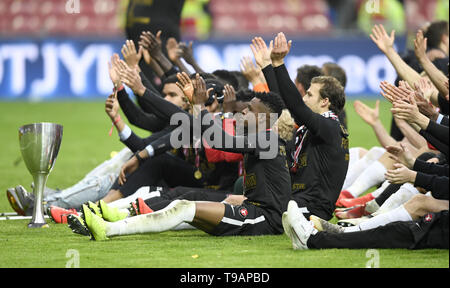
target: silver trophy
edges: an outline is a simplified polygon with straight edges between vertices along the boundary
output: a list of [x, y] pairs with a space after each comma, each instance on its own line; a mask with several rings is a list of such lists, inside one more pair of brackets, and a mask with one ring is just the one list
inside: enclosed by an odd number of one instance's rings
[[39, 227], [49, 227], [44, 218], [43, 199], [43, 192], [47, 181], [48, 175], [52, 169], [58, 153], [62, 139], [63, 129], [62, 125], [51, 123], [37, 123], [25, 125], [19, 128], [19, 140], [22, 156], [26, 165], [34, 180], [34, 187], [33, 192], [35, 197], [34, 202], [33, 215], [28, 227], [32, 228]]

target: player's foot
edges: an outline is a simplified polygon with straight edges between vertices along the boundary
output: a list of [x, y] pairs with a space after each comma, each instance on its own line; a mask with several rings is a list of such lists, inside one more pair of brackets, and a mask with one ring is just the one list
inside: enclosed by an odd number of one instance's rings
[[50, 206], [47, 211], [47, 213], [55, 223], [63, 223], [63, 224], [67, 223], [67, 216], [72, 214], [78, 216], [80, 216], [79, 215], [75, 209], [65, 209], [60, 207], [54, 206]]
[[67, 216], [67, 220], [68, 226], [74, 233], [79, 234], [85, 236], [90, 236], [89, 230], [88, 229], [82, 216], [78, 216], [74, 214], [71, 214]]
[[20, 204], [20, 200], [17, 195], [14, 188], [8, 188], [6, 192], [7, 198], [10, 204], [13, 209], [18, 215], [25, 216], [25, 211], [21, 203]]
[[353, 199], [354, 197], [350, 192], [346, 190], [342, 190], [337, 201], [336, 202], [336, 207], [343, 207], [343, 203], [342, 205], [341, 200], [346, 199]]
[[365, 204], [363, 205], [357, 205], [353, 207], [342, 209], [335, 211], [335, 214], [336, 218], [341, 219], [349, 219], [360, 218], [360, 217], [369, 215], [370, 214], [366, 212], [366, 206]]
[[85, 205], [83, 205], [82, 208], [83, 213], [86, 225], [91, 236], [91, 240], [101, 241], [108, 240], [106, 236], [106, 222], [100, 217], [96, 215]]
[[298, 240], [295, 240], [296, 238], [295, 232], [289, 222], [288, 217], [288, 212], [284, 212], [282, 215], [282, 223], [285, 234], [291, 239], [292, 245], [294, 250], [298, 250], [302, 248], [297, 244]]
[[380, 208], [379, 204], [377, 203], [375, 199], [366, 203], [365, 212], [368, 214], [372, 214], [378, 211]]
[[7, 191], [7, 197], [12, 207], [15, 211], [17, 213], [20, 215], [25, 216], [31, 216], [33, 212], [34, 204], [34, 195], [27, 192], [25, 188], [23, 186], [19, 185], [14, 188], [14, 191], [13, 191], [9, 189]]
[[99, 206], [98, 206], [103, 219], [110, 222], [114, 222], [122, 220], [128, 217], [128, 213], [124, 212], [117, 208], [108, 206], [103, 200], [99, 200]]
[[99, 217], [103, 217], [102, 216], [101, 210], [98, 205], [90, 201], [88, 201], [85, 205], [96, 215]]
[[310, 216], [310, 220], [314, 225], [315, 229], [316, 229], [319, 231], [323, 231], [331, 233], [344, 233], [344, 231], [343, 227], [339, 226], [340, 225], [333, 224], [321, 218], [314, 215], [312, 215]]
[[152, 213], [154, 212], [145, 202], [142, 198], [137, 198], [135, 202], [130, 203], [130, 209], [129, 207], [130, 215], [133, 216], [139, 215]]
[[138, 210], [139, 214], [140, 215], [144, 214], [148, 214], [154, 212], [145, 202], [142, 198], [137, 198], [136, 201], [136, 206]]
[[300, 249], [308, 249], [307, 242], [310, 236], [311, 235], [317, 233], [317, 231], [314, 227], [313, 223], [307, 220], [302, 213], [298, 207], [296, 202], [291, 200], [288, 205], [287, 216], [287, 220], [288, 226], [293, 228], [287, 234], [291, 239], [293, 246], [295, 250]]
[[344, 207], [348, 207], [346, 208], [352, 207], [358, 205], [362, 205], [367, 203], [375, 198], [372, 194], [373, 193], [369, 193], [361, 197], [349, 199], [348, 198], [342, 199], [340, 200], [340, 204]]
[[339, 220], [337, 223], [339, 226], [346, 227], [356, 226], [363, 222], [371, 218], [367, 216], [364, 216], [360, 218], [349, 219]]

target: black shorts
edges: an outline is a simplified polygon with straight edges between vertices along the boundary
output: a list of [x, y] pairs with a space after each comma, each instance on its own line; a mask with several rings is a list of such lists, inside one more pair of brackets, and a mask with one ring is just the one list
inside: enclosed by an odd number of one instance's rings
[[267, 217], [271, 217], [263, 213], [264, 210], [249, 203], [245, 203], [239, 206], [235, 206], [225, 203], [225, 211], [224, 216], [220, 223], [210, 234], [216, 236], [236, 236], [241, 235], [245, 236], [258, 235], [268, 235], [277, 234], [268, 221]]
[[429, 213], [421, 218], [417, 221], [410, 222], [410, 229], [412, 232], [414, 239], [414, 244], [408, 248], [413, 249], [424, 249], [428, 248], [443, 249], [449, 249], [449, 211], [445, 210], [437, 213]]

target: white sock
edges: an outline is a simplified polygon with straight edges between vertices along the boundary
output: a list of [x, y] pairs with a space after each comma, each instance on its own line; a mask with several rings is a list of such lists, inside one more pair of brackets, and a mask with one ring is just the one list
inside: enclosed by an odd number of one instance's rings
[[172, 229], [170, 229], [174, 231], [183, 230], [193, 230], [197, 229], [197, 228], [189, 224], [189, 223], [184, 222], [180, 224]]
[[382, 204], [380, 208], [377, 212], [373, 214], [375, 216], [382, 213], [385, 213], [394, 209], [405, 203], [409, 200], [415, 195], [419, 193], [419, 192], [413, 185], [409, 183], [405, 183], [400, 187], [398, 191], [393, 194]]
[[[344, 228], [344, 230], [347, 234], [347, 232], [361, 231], [373, 229], [393, 222], [400, 221], [412, 221], [412, 218], [403, 205], [401, 205], [395, 209], [385, 213], [376, 216], [358, 225], [357, 226]], [[352, 228], [348, 230], [347, 228]]]
[[359, 154], [359, 149], [358, 147], [354, 147], [349, 149], [349, 160], [348, 169], [350, 169], [354, 164], [360, 160]]
[[136, 234], [161, 232], [170, 230], [184, 222], [192, 222], [195, 216], [196, 210], [196, 205], [194, 201], [176, 200], [163, 209], [152, 213], [128, 218], [114, 223], [107, 222], [106, 231], [106, 236], [129, 235]]
[[140, 188], [136, 191], [136, 192], [129, 196], [128, 197], [117, 200], [108, 204], [109, 206], [117, 208], [127, 208], [131, 205], [129, 204], [133, 202], [138, 198], [142, 198], [144, 200], [154, 197], [159, 197], [161, 192], [157, 191], [150, 192], [150, 188], [149, 186], [145, 186]]
[[376, 198], [380, 195], [381, 195], [384, 190], [390, 185], [389, 181], [385, 180], [387, 181], [384, 181], [380, 187], [373, 192], [372, 193], [373, 197]]
[[[368, 151], [362, 158], [350, 165], [350, 162], [347, 173], [345, 177], [344, 185], [342, 186], [342, 190], [347, 190], [348, 187], [353, 184], [353, 183], [360, 174], [375, 161], [379, 159], [387, 151], [383, 148], [379, 147], [374, 147]], [[359, 157], [359, 148], [358, 150], [358, 159]], [[352, 155], [349, 156], [352, 157]]]
[[375, 161], [361, 173], [351, 186], [346, 189], [349, 192], [355, 197], [357, 197], [364, 192], [373, 186], [377, 185], [385, 180], [385, 174], [387, 170], [379, 161]]

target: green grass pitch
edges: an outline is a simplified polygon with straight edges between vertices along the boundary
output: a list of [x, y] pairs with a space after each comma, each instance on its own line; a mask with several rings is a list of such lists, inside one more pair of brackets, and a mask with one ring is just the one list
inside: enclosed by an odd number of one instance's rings
[[[331, 249], [325, 250], [293, 251], [290, 241], [285, 235], [249, 237], [214, 237], [200, 231], [183, 231], [119, 237], [107, 242], [96, 242], [72, 233], [67, 226], [50, 223], [49, 229], [29, 229], [25, 226], [29, 221], [0, 221], [0, 267], [62, 267], [70, 266], [73, 259], [73, 249], [77, 252], [80, 267], [222, 267], [347, 267], [364, 268], [371, 259], [366, 250]], [[0, 189], [5, 196], [6, 189], [21, 184], [29, 189], [32, 179], [21, 158], [18, 140], [18, 128], [22, 125], [37, 122], [55, 122], [64, 125], [63, 139], [56, 163], [47, 183], [49, 187], [65, 188], [74, 184], [83, 178], [85, 174], [109, 157], [111, 151], [119, 151], [122, 146], [115, 131], [110, 138], [108, 134], [111, 124], [104, 111], [104, 104], [100, 102], [56, 102], [42, 103], [0, 102], [1, 139], [0, 146]], [[379, 249], [379, 267], [449, 267], [449, 250], [430, 250], [412, 251], [400, 249]], [[348, 116], [351, 148], [358, 146], [369, 148], [378, 144], [374, 134], [369, 126], [362, 122], [355, 113], [350, 100], [346, 106]], [[382, 120], [387, 128], [390, 124], [389, 104], [383, 102], [380, 109]], [[3, 195], [0, 199], [0, 212], [13, 212], [6, 198]], [[147, 132], [136, 129], [138, 135], [145, 136]], [[363, 100], [373, 107], [375, 102], [371, 100]]]

